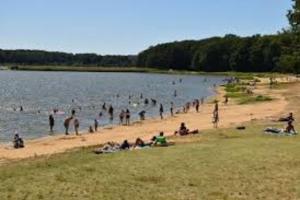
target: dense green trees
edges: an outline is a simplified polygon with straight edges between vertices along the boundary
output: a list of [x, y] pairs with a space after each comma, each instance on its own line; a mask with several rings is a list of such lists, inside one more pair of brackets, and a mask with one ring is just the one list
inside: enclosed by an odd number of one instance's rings
[[144, 51], [139, 54], [137, 64], [142, 67], [153, 67], [168, 69], [168, 68], [177, 69], [192, 69], [200, 71], [242, 71], [247, 72], [251, 71], [262, 72], [276, 70], [280, 70], [278, 63], [283, 52], [282, 48], [284, 44], [281, 40], [281, 36], [264, 36], [254, 35], [256, 36], [242, 38], [234, 35], [227, 35], [224, 37], [218, 37], [197, 41], [189, 41], [170, 43], [149, 48], [148, 50]]
[[275, 71], [284, 72], [300, 73], [300, 0], [293, 0], [293, 8], [287, 14], [290, 24], [290, 28], [276, 35], [265, 36], [255, 35], [251, 37], [240, 37], [233, 35], [227, 35], [224, 37], [218, 37], [197, 41], [187, 41], [162, 44], [150, 48], [142, 52], [138, 56], [137, 65], [141, 67], [155, 67], [165, 69], [180, 69], [184, 70], [189, 69], [214, 72], [219, 71], [263, 72]]
[[122, 67], [134, 66], [136, 58], [135, 56], [103, 56], [95, 54], [74, 54], [58, 52], [51, 52], [35, 50], [0, 50], [0, 64], [9, 64], [32, 65], [55, 65], [78, 66], [105, 66], [109, 67], [113, 66]]

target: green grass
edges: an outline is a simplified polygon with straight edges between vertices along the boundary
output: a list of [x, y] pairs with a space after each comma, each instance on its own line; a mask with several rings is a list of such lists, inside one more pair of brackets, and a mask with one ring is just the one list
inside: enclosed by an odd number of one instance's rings
[[244, 96], [242, 97], [238, 100], [239, 104], [247, 104], [251, 103], [264, 102], [274, 100], [271, 97], [262, 95], [255, 96], [251, 96], [247, 95], [249, 96]]
[[157, 148], [117, 153], [106, 155], [95, 155], [88, 149], [82, 149], [78, 151], [57, 155], [49, 158], [45, 157], [34, 160], [27, 160], [0, 167], [0, 192], [1, 200], [12, 199], [28, 199], [32, 200], [41, 199], [62, 199], [66, 200], [73, 199], [130, 199], [134, 200], [147, 199], [259, 199], [293, 199], [300, 198], [300, 188], [299, 184], [300, 172], [300, 159], [299, 154], [300, 142], [298, 137], [283, 137], [267, 136], [262, 133], [263, 125], [249, 125], [245, 131], [239, 131], [232, 129], [207, 131], [202, 135], [187, 137], [175, 140], [177, 145], [166, 148]]

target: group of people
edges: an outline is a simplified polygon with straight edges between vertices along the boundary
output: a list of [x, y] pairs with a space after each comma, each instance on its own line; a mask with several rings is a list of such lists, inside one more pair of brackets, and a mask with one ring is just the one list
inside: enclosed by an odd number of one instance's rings
[[97, 148], [94, 151], [94, 153], [98, 154], [107, 153], [112, 153], [126, 150], [135, 149], [139, 149], [148, 148], [152, 147], [157, 146], [165, 147], [171, 144], [171, 143], [168, 142], [166, 137], [164, 136], [164, 132], [160, 132], [157, 136], [155, 136], [148, 142], [145, 141], [140, 138], [137, 138], [134, 143], [131, 143], [127, 141], [129, 140], [124, 140], [121, 144], [114, 142], [110, 142], [106, 143], [103, 147]]
[[[89, 127], [89, 133], [93, 133], [98, 131], [99, 124], [99, 120], [103, 117], [104, 113], [102, 112], [106, 112], [109, 116], [109, 120], [112, 122], [114, 119], [114, 109], [112, 105], [111, 105], [107, 108], [105, 103], [103, 103], [102, 107], [102, 111], [99, 113], [98, 118], [94, 118], [94, 124], [90, 126]], [[71, 116], [66, 118], [63, 123], [65, 131], [65, 135], [69, 135], [69, 132], [71, 124], [73, 123], [74, 128], [76, 136], [77, 135], [79, 135], [79, 129], [80, 125], [79, 120], [76, 116], [76, 110], [72, 108], [71, 115]], [[204, 105], [204, 98], [200, 98], [202, 99], [195, 99], [195, 100], [191, 102], [187, 102], [183, 107], [183, 113], [185, 113], [189, 112], [191, 106], [195, 107], [196, 112], [199, 112], [200, 103]], [[127, 110], [122, 109], [119, 115], [119, 124], [122, 125], [130, 125], [131, 114], [129, 109], [125, 109]], [[49, 122], [50, 132], [54, 132], [53, 131], [55, 125], [55, 121], [54, 116], [57, 112], [52, 112], [54, 113], [49, 115]], [[164, 108], [163, 104], [159, 104], [159, 115], [161, 119], [164, 119]], [[143, 110], [138, 113], [140, 120], [145, 120], [146, 118], [146, 110]], [[174, 117], [174, 111], [175, 107], [173, 102], [171, 102], [170, 111], [170, 115]], [[157, 101], [153, 99], [151, 99], [152, 104], [155, 105]], [[141, 94], [139, 98], [143, 98], [143, 94]], [[145, 103], [147, 103], [149, 99], [145, 99]], [[177, 111], [176, 114], [180, 114], [180, 111]], [[133, 98], [131, 97], [133, 96], [129, 95], [129, 99]]]

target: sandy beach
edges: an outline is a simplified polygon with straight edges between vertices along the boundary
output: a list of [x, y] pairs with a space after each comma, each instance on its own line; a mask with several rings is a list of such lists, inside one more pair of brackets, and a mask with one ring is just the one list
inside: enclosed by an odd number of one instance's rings
[[[109, 128], [103, 128], [99, 130], [99, 132], [91, 134], [82, 132], [79, 136], [72, 135], [68, 136], [61, 135], [59, 136], [50, 136], [38, 139], [27, 141], [25, 141], [26, 147], [22, 149], [14, 149], [10, 146], [6, 145], [0, 145], [0, 160], [8, 160], [21, 159], [64, 152], [75, 148], [92, 146], [102, 144], [110, 141], [121, 142], [126, 139], [133, 143], [137, 137], [141, 137], [142, 139], [149, 140], [152, 136], [157, 135], [160, 131], [164, 131], [167, 136], [173, 135], [175, 130], [177, 130], [181, 122], [185, 122], [188, 128], [192, 130], [197, 129], [201, 131], [213, 128], [212, 119], [213, 103], [206, 102], [201, 108], [199, 113], [196, 113], [193, 108], [189, 113], [179, 114], [174, 117], [167, 117], [163, 120], [157, 119], [149, 119], [142, 122], [137, 122], [129, 126], [116, 126]], [[229, 104], [225, 105], [220, 102], [220, 128], [233, 127], [249, 121], [254, 120], [278, 118], [279, 115], [283, 113], [287, 103], [283, 94], [286, 90], [278, 90], [274, 89], [270, 90], [268, 85], [260, 83], [254, 91], [257, 94], [266, 94], [270, 96], [275, 100], [272, 101], [252, 104], [240, 105], [235, 102], [230, 100]], [[215, 98], [222, 102], [223, 100], [224, 90], [220, 87]], [[286, 79], [282, 79], [283, 83]]]

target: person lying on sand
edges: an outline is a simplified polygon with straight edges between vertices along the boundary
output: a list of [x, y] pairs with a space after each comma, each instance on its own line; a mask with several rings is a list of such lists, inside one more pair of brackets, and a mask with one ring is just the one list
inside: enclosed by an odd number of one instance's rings
[[180, 136], [184, 136], [190, 134], [195, 134], [199, 133], [199, 130], [195, 129], [197, 130], [190, 131], [186, 126], [185, 123], [182, 122], [178, 131], [175, 131], [174, 135], [175, 133], [175, 135], [179, 134]]
[[14, 146], [14, 148], [18, 149], [19, 148], [24, 148], [24, 142], [22, 138], [17, 134], [15, 134], [13, 142]]

